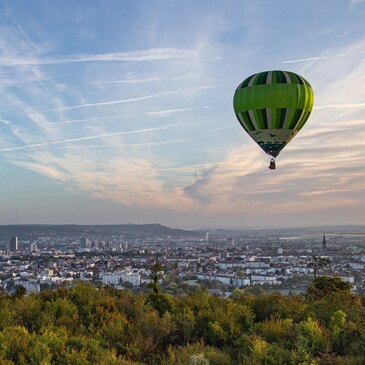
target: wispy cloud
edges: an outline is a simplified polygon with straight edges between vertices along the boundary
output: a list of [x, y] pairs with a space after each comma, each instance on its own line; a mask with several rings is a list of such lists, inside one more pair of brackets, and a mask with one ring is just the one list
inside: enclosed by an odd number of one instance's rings
[[25, 145], [0, 149], [0, 152], [10, 152], [22, 150], [48, 146], [62, 144], [84, 141], [113, 137], [122, 135], [126, 135], [156, 131], [168, 129], [178, 127], [182, 125], [177, 123], [175, 124], [166, 125], [152, 128], [148, 128], [130, 131], [123, 131], [110, 133], [106, 133], [90, 136], [81, 137], [75, 138], [70, 138], [61, 140], [44, 142]]
[[115, 158], [109, 161], [105, 161], [101, 164], [96, 161], [90, 160], [87, 155], [81, 154], [77, 156], [70, 154], [60, 157], [56, 157], [50, 158], [48, 153], [39, 152], [33, 157], [37, 160], [32, 162], [17, 160], [11, 160], [14, 164], [34, 171], [50, 178], [63, 182], [67, 182], [67, 186], [70, 191], [74, 189], [87, 192], [93, 198], [113, 201], [119, 203], [145, 208], [158, 206], [161, 209], [172, 208], [175, 210], [186, 210], [191, 209], [197, 204], [193, 200], [186, 197], [180, 189], [163, 189], [164, 182], [159, 180], [157, 172], [147, 160], [133, 158], [129, 159], [121, 158]]
[[17, 57], [5, 57], [0, 59], [0, 65], [5, 66], [17, 66], [40, 65], [62, 64], [69, 63], [94, 62], [140, 62], [165, 60], [182, 59], [189, 59], [197, 56], [197, 51], [171, 48], [161, 48], [157, 49], [151, 49], [139, 51], [127, 52], [111, 53], [88, 55], [76, 55], [65, 57], [47, 57], [43, 55], [42, 57], [32, 57], [27, 58]]
[[348, 109], [361, 108], [365, 108], [365, 102], [360, 102], [358, 103], [344, 103], [330, 104], [318, 105], [314, 106], [314, 109], [332, 109], [330, 108], [339, 109]]
[[323, 56], [319, 56], [306, 58], [290, 60], [282, 61], [283, 64], [300, 63], [302, 62], [315, 61], [325, 60], [335, 58], [340, 58], [344, 57], [357, 56], [365, 54], [365, 51], [358, 51], [360, 52], [347, 53], [331, 55]]
[[42, 122], [36, 123], [41, 126], [44, 125], [51, 125], [74, 124], [83, 123], [93, 121], [96, 119], [94, 118], [83, 118], [85, 119], [68, 120], [54, 121], [46, 122]]
[[209, 89], [217, 88], [217, 85], [205, 85], [207, 86], [202, 86], [194, 88], [189, 90], [171, 91], [162, 92], [154, 94], [147, 95], [139, 97], [124, 99], [110, 101], [90, 103], [86, 103], [77, 105], [61, 107], [58, 108], [48, 109], [48, 111], [57, 111], [77, 109], [92, 107], [105, 106], [130, 103], [142, 101], [157, 98], [164, 96], [180, 94], [194, 92]]
[[175, 108], [177, 109], [162, 110], [158, 111], [146, 112], [145, 115], [149, 115], [153, 116], [153, 115], [157, 116], [166, 115], [183, 112], [191, 111], [197, 109], [195, 108]]
[[352, 10], [357, 6], [365, 0], [350, 0], [350, 10]]
[[[60, 150], [83, 149], [96, 149], [119, 148], [138, 148], [167, 145], [185, 143], [193, 140], [215, 136], [216, 136], [219, 131], [236, 128], [236, 125], [230, 125], [213, 129], [208, 133], [197, 135], [187, 138], [172, 139], [153, 142], [137, 143], [114, 143], [90, 145], [91, 144], [83, 145], [79, 145], [69, 144], [75, 142], [105, 138], [128, 134], [136, 134], [148, 132], [153, 132], [161, 130], [184, 126], [185, 127], [192, 125], [197, 126], [198, 123], [182, 123], [170, 125], [132, 131], [110, 133], [108, 134], [102, 134], [94, 136], [84, 137], [47, 142], [7, 148], [3, 149], [0, 149], [0, 152], [9, 152], [27, 149], [35, 149]], [[66, 144], [63, 146], [52, 147], [58, 144]]]
[[44, 176], [46, 176], [52, 179], [58, 180], [64, 182], [68, 181], [67, 180], [63, 172], [56, 168], [49, 166], [49, 164], [41, 164], [33, 162], [26, 161], [12, 160], [8, 160], [12, 163], [17, 166], [23, 167], [23, 168], [34, 171]]
[[110, 84], [139, 84], [155, 82], [168, 81], [174, 81], [185, 80], [189, 78], [189, 75], [183, 75], [185, 76], [165, 77], [161, 77], [139, 78], [132, 78], [116, 80], [99, 80], [92, 82], [97, 85]]

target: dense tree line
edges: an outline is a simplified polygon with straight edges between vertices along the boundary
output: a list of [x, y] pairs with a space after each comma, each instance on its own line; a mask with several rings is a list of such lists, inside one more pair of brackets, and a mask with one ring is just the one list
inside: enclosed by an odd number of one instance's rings
[[0, 294], [0, 364], [44, 364], [71, 365], [84, 364], [122, 364], [126, 365], [149, 364], [174, 365], [258, 365], [262, 364], [319, 365], [355, 365], [365, 364], [365, 314], [363, 302], [350, 291], [350, 285], [337, 278], [317, 277], [304, 295], [286, 297], [277, 293], [253, 295], [237, 290], [228, 298], [215, 297], [203, 290], [175, 297], [160, 291], [156, 276], [147, 293], [135, 293], [128, 289], [118, 290], [108, 287], [95, 287], [83, 284], [68, 289], [60, 288], [55, 291], [48, 290], [36, 295], [26, 295], [20, 288], [15, 295]]

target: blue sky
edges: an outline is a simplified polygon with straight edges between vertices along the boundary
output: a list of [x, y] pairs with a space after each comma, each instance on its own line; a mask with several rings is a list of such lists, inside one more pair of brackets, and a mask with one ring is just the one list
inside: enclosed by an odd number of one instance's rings
[[[55, 1], [1, 0], [0, 6], [0, 224], [14, 224], [18, 208], [20, 223], [160, 223], [181, 227], [220, 226], [224, 227], [325, 225], [330, 224], [365, 224], [365, 214], [365, 1], [357, 0], [303, 0], [179, 1], [170, 0], [132, 1]], [[253, 73], [271, 69], [281, 69], [299, 73], [311, 83], [315, 96], [314, 111], [304, 128], [277, 158], [278, 170], [267, 170], [268, 157], [242, 130], [233, 114], [232, 99], [237, 84]]]

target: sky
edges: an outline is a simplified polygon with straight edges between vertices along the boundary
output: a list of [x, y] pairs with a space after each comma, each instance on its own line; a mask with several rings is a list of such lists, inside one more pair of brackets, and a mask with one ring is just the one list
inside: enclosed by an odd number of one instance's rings
[[[226, 0], [73, 0], [0, 0], [0, 224], [13, 224], [18, 223], [81, 224], [160, 223], [175, 227], [273, 227], [365, 224], [365, 0]], [[233, 111], [232, 100], [235, 89], [248, 75], [267, 70], [284, 70], [299, 73], [312, 85], [315, 100], [312, 113], [305, 126], [278, 157], [276, 170], [267, 169], [269, 158], [240, 127]]]

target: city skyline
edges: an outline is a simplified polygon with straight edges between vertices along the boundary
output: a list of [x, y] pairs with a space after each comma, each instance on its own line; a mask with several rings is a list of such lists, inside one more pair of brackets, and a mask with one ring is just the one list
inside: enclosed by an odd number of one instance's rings
[[[1, 67], [0, 82], [0, 224], [32, 224], [39, 223], [60, 224], [157, 223], [177, 227], [311, 226], [348, 224], [365, 225], [365, 164], [362, 154], [365, 149], [365, 95], [365, 30], [363, 26], [365, 3], [360, 0], [309, 2], [283, 0], [280, 5], [267, 1], [202, 1], [198, 2], [154, 1], [141, 3], [122, 1], [31, 2], [2, 0], [0, 4], [0, 63]], [[233, 94], [239, 83], [252, 74], [271, 69], [281, 69], [299, 73], [309, 81], [314, 91], [314, 109], [305, 127], [277, 158], [277, 171], [268, 171], [269, 157], [248, 137], [236, 120], [232, 105]]]

